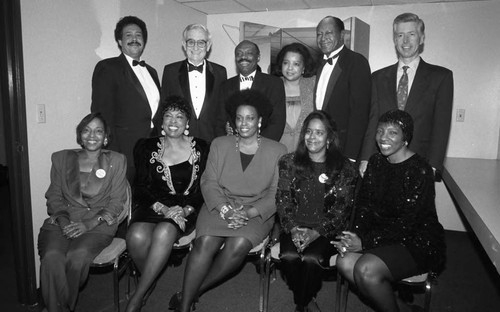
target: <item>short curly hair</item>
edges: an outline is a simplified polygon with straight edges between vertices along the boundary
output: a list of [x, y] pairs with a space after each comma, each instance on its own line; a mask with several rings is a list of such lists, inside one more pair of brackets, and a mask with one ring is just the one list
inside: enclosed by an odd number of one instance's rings
[[88, 124], [94, 119], [98, 119], [102, 122], [104, 129], [105, 134], [104, 135], [108, 140], [108, 145], [111, 138], [110, 137], [110, 128], [109, 128], [107, 123], [103, 116], [102, 117], [101, 113], [97, 112], [98, 113], [91, 113], [85, 116], [76, 127], [76, 142], [83, 148], [84, 148], [83, 143], [81, 136], [83, 131]]
[[238, 107], [247, 105], [255, 108], [259, 117], [262, 117], [262, 121], [261, 125], [262, 129], [266, 128], [271, 114], [273, 110], [272, 106], [269, 100], [265, 95], [260, 92], [255, 90], [248, 89], [233, 93], [228, 99], [225, 104], [226, 111], [230, 118], [231, 127], [235, 127], [236, 114]]
[[410, 114], [404, 111], [398, 109], [394, 109], [387, 112], [382, 115], [379, 119], [378, 123], [388, 123], [394, 125], [396, 125], [400, 127], [403, 133], [403, 140], [409, 143], [411, 142], [413, 136], [414, 126], [413, 120]]

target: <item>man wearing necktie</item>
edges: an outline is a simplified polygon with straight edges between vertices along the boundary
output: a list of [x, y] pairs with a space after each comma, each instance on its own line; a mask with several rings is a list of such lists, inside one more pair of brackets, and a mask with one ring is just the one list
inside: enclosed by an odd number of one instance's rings
[[[221, 84], [227, 80], [227, 73], [225, 67], [207, 60], [207, 55], [210, 51], [212, 44], [210, 33], [208, 29], [203, 25], [199, 24], [191, 24], [184, 29], [181, 43], [187, 59], [166, 65], [163, 72], [161, 92], [161, 98], [164, 99], [169, 96], [175, 95], [183, 97], [188, 102], [191, 109], [191, 117], [188, 123], [189, 127], [189, 135], [200, 138], [210, 143], [215, 137], [215, 129], [218, 107], [218, 102], [217, 98]], [[157, 126], [161, 125], [162, 116], [155, 116], [155, 123]], [[161, 109], [157, 111], [160, 114], [163, 110]]]
[[118, 56], [100, 61], [95, 67], [92, 79], [92, 95], [91, 112], [100, 112], [107, 122], [110, 129], [110, 142], [107, 148], [124, 154], [127, 158], [127, 178], [132, 182], [135, 170], [133, 155], [133, 149], [138, 139], [150, 136], [153, 128], [152, 117], [157, 111], [160, 97], [158, 76], [156, 70], [140, 59], [147, 41], [147, 29], [145, 23], [140, 19], [134, 16], [126, 16], [119, 20], [114, 31], [115, 39], [122, 53]]
[[237, 45], [235, 49], [235, 63], [239, 74], [235, 76], [223, 83], [219, 99], [219, 111], [216, 129], [216, 136], [233, 134], [234, 124], [234, 120], [230, 120], [229, 115], [225, 110], [226, 101], [232, 94], [241, 90], [250, 89], [259, 91], [268, 98], [272, 106], [272, 112], [267, 124], [262, 126], [261, 135], [275, 141], [279, 141], [283, 133], [286, 120], [285, 93], [283, 82], [277, 77], [262, 73], [258, 68], [258, 63], [260, 59], [260, 50], [256, 44], [248, 40], [244, 40]]
[[453, 100], [453, 75], [451, 71], [443, 67], [426, 63], [420, 56], [423, 49], [425, 37], [425, 28], [423, 20], [413, 13], [404, 13], [395, 18], [393, 24], [393, 40], [398, 58], [397, 63], [374, 72], [372, 77], [373, 84], [372, 105], [369, 125], [364, 139], [360, 171], [362, 175], [366, 167], [367, 161], [372, 154], [377, 151], [375, 143], [375, 135], [377, 128], [378, 118], [387, 111], [398, 108], [407, 112], [411, 115], [414, 121], [414, 131], [412, 140], [408, 143], [411, 150], [426, 158], [435, 171], [436, 180], [439, 181], [448, 142], [451, 120]]
[[328, 16], [321, 20], [316, 29], [317, 33], [317, 45], [324, 55], [324, 61], [318, 69], [315, 91], [315, 109], [325, 111], [333, 118], [336, 123], [340, 141], [340, 145], [344, 154], [352, 161], [357, 161], [359, 157], [363, 140], [368, 122], [370, 106], [371, 90], [371, 73], [369, 64], [365, 57], [360, 54], [350, 50], [344, 46], [344, 23], [338, 17]]

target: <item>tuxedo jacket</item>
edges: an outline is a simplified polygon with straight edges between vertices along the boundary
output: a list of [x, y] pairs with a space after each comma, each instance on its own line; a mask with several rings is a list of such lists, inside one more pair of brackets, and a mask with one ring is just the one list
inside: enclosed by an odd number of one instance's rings
[[[360, 54], [352, 51], [345, 47], [340, 52], [337, 62], [330, 76], [322, 108], [323, 111], [327, 112], [336, 123], [340, 141], [340, 145], [344, 155], [351, 159], [358, 160], [369, 117], [371, 93], [371, 71], [367, 60]], [[316, 78], [316, 85], [314, 93], [316, 96], [316, 91], [323, 66], [319, 67]]]
[[[447, 147], [450, 129], [453, 100], [453, 72], [443, 67], [426, 63], [421, 58], [406, 103], [405, 109], [413, 118], [414, 125], [413, 138], [409, 145], [409, 149], [417, 153], [426, 159], [432, 167], [441, 170]], [[371, 155], [377, 151], [375, 140], [375, 136], [379, 117], [386, 112], [397, 108], [397, 71], [398, 63], [373, 72], [373, 84], [372, 103], [369, 126], [366, 133], [363, 149], [362, 160], [368, 160]]]
[[[92, 78], [92, 98], [91, 111], [101, 113], [110, 127], [111, 132], [110, 143], [106, 148], [125, 154], [128, 160], [129, 170], [133, 167], [133, 148], [138, 139], [145, 137], [149, 137], [151, 133], [151, 120], [154, 113], [151, 109], [146, 94], [140, 82], [125, 57], [122, 53], [120, 56], [103, 60], [97, 63]], [[158, 76], [156, 70], [147, 64], [146, 67], [159, 90], [160, 86]]]
[[[259, 91], [268, 98], [272, 106], [272, 111], [266, 127], [261, 130], [261, 135], [268, 138], [279, 142], [283, 133], [286, 122], [285, 91], [283, 82], [280, 78], [266, 74], [257, 71], [254, 78], [251, 89]], [[226, 135], [225, 126], [227, 121], [234, 125], [234, 120], [229, 120], [231, 119], [225, 108], [227, 99], [234, 93], [240, 91], [240, 76], [236, 75], [223, 83], [221, 87], [221, 92], [219, 98], [219, 108], [218, 119], [216, 127], [216, 136]]]
[[45, 195], [47, 202], [48, 217], [41, 228], [49, 230], [61, 230], [56, 221], [58, 217], [63, 215], [68, 217], [70, 221], [81, 221], [98, 215], [105, 220], [90, 232], [114, 235], [116, 231], [120, 217], [128, 207], [127, 193], [130, 187], [126, 177], [126, 170], [127, 162], [124, 155], [108, 150], [102, 150], [96, 163], [90, 173], [84, 190], [81, 186], [80, 172], [78, 159], [79, 155], [84, 150], [64, 150], [51, 154], [52, 165], [50, 175], [50, 185]]
[[[187, 60], [181, 61], [166, 65], [163, 72], [161, 91], [162, 105], [165, 98], [169, 96], [175, 95], [183, 97], [188, 103], [191, 109], [191, 117], [189, 123], [189, 129], [190, 135], [200, 138], [210, 143], [215, 137], [215, 128], [218, 109], [218, 96], [220, 87], [223, 82], [227, 80], [227, 73], [225, 67], [218, 64], [207, 61], [204, 70], [206, 74], [206, 91], [202, 109], [198, 118], [196, 117], [190, 91]], [[164, 109], [160, 108], [155, 118], [155, 125], [161, 125], [163, 116], [159, 116]]]

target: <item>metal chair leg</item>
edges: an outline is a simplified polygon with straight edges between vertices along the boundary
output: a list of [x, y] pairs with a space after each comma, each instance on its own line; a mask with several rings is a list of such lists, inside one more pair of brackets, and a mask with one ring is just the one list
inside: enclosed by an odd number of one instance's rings
[[114, 301], [115, 311], [118, 312], [120, 311], [119, 300], [119, 258], [121, 257], [117, 257], [115, 260], [113, 268], [113, 274], [114, 294]]

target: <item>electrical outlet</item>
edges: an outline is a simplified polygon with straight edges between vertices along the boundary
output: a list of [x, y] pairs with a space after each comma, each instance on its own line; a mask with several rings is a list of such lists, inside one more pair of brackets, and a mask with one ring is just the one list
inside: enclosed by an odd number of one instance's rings
[[45, 105], [43, 104], [37, 104], [37, 122], [40, 123], [46, 123], [46, 116]]
[[456, 114], [456, 121], [459, 122], [464, 122], [465, 118], [465, 109], [457, 109]]

